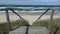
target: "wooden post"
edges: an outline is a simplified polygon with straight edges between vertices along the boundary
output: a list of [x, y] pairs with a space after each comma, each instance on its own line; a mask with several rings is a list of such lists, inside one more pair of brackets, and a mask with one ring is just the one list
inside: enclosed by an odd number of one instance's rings
[[8, 24], [9, 32], [11, 28], [10, 25], [9, 13], [7, 9], [5, 10], [6, 12], [6, 16]]
[[51, 27], [53, 22], [53, 18], [54, 10], [53, 8], [51, 15], [49, 25], [49, 34], [51, 33]]

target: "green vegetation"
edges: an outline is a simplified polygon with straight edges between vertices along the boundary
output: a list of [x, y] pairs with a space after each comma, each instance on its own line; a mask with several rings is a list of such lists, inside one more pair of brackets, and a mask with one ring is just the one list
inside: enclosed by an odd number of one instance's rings
[[17, 20], [12, 22], [11, 23], [11, 27], [14, 27], [19, 25], [20, 26], [26, 26], [30, 24], [25, 20]]
[[[55, 18], [57, 19], [54, 19], [52, 24], [50, 25], [52, 25], [51, 29], [52, 27], [51, 33], [53, 34], [56, 30], [56, 26], [59, 28], [56, 34], [60, 34], [60, 18]], [[11, 28], [18, 26], [28, 26], [29, 24], [26, 20], [22, 19], [23, 20], [17, 20], [10, 23], [11, 24]], [[36, 21], [31, 25], [33, 26], [46, 27], [48, 30], [48, 24], [50, 20], [48, 19], [44, 20]], [[0, 34], [4, 34], [2, 32], [6, 33], [7, 34], [8, 34], [8, 23], [6, 22], [2, 23], [0, 23]]]
[[3, 33], [8, 34], [8, 24], [6, 23], [1, 23], [0, 26], [0, 34], [4, 34], [1, 32], [5, 32]]
[[[57, 18], [53, 20], [52, 26], [51, 29], [52, 27], [51, 33], [53, 34], [55, 32], [56, 28], [56, 25], [59, 29], [58, 32], [55, 34], [60, 34], [60, 18]], [[48, 27], [49, 19], [47, 19], [45, 20], [37, 21], [32, 24], [32, 26], [36, 26], [45, 27], [48, 29]]]
[[[11, 28], [18, 26], [26, 26], [30, 24], [25, 20], [17, 20], [10, 23], [11, 24]], [[6, 33], [7, 34], [8, 34], [8, 23], [6, 22], [2, 23], [0, 23], [0, 34], [4, 34], [2, 32]]]

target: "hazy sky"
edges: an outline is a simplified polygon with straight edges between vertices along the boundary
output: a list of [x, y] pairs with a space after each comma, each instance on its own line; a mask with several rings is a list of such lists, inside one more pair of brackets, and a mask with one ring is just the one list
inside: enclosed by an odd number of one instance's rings
[[0, 0], [0, 5], [5, 5], [3, 4], [8, 5], [25, 5], [23, 4], [28, 5], [60, 5], [60, 0]]

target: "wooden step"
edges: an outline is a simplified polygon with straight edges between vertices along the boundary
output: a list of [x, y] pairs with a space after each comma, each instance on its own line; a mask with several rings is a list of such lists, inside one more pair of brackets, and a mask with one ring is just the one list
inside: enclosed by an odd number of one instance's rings
[[9, 34], [49, 34], [49, 31], [44, 27], [23, 27], [23, 26], [19, 28], [12, 31], [11, 30]]

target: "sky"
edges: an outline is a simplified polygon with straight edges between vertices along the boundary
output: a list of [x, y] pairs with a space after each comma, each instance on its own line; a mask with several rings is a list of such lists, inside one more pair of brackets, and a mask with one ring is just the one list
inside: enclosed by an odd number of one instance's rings
[[60, 0], [0, 0], [0, 5], [60, 5]]

